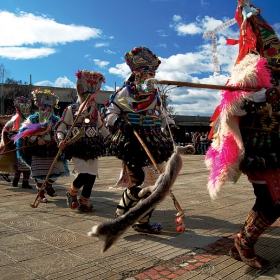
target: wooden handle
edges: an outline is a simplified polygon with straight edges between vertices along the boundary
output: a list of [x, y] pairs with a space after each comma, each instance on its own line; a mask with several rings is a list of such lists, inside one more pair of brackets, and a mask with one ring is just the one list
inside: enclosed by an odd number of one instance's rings
[[170, 189], [170, 195], [173, 201], [174, 205], [178, 212], [181, 218], [184, 218], [185, 216], [184, 212], [181, 207], [178, 201]]
[[34, 145], [25, 146], [18, 148], [14, 149], [1, 153], [0, 152], [0, 156], [6, 154], [14, 152], [18, 150], [25, 149], [26, 148], [30, 148], [36, 146], [38, 146], [38, 144], [32, 144]]

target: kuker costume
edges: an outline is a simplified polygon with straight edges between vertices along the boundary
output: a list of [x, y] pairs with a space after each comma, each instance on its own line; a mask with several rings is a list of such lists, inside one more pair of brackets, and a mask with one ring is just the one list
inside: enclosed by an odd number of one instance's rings
[[280, 215], [280, 128], [280, 89], [279, 85], [280, 57], [280, 42], [275, 32], [260, 15], [260, 9], [256, 8], [248, 1], [239, 1], [235, 17], [240, 27], [240, 40], [229, 40], [230, 43], [239, 43], [239, 55], [226, 85], [250, 88], [255, 88], [255, 91], [231, 91], [227, 90], [223, 91], [221, 101], [212, 117], [213, 128], [210, 134], [213, 138], [213, 142], [206, 155], [206, 164], [210, 170], [208, 181], [208, 189], [211, 197], [215, 198], [225, 182], [230, 181], [236, 182], [242, 172], [246, 174], [253, 186], [256, 199], [255, 203], [248, 216], [230, 251], [230, 255], [234, 258], [241, 261], [254, 268], [261, 268], [266, 260], [256, 255], [254, 248], [259, 236], [272, 225]]
[[[2, 131], [2, 135], [1, 142], [0, 146], [4, 149], [1, 151], [6, 152], [10, 150], [14, 150], [16, 147], [13, 140], [11, 139], [14, 135], [18, 133], [21, 126], [23, 122], [27, 119], [30, 114], [30, 110], [32, 103], [28, 98], [23, 96], [17, 97], [14, 101], [14, 105], [16, 110], [16, 114], [6, 123]], [[20, 179], [21, 173], [23, 173], [22, 188], [32, 189], [32, 188], [29, 184], [30, 172], [30, 168], [18, 158], [16, 152], [12, 153], [12, 152], [2, 156], [0, 160], [4, 165], [10, 165], [6, 171], [9, 172], [12, 167], [15, 175], [12, 184], [16, 188]], [[13, 161], [13, 164], [10, 162]]]
[[[144, 182], [145, 174], [143, 168], [149, 166], [153, 173], [156, 173], [148, 155], [135, 135], [133, 131], [137, 132], [155, 160], [158, 165], [163, 164], [171, 155], [173, 151], [173, 143], [169, 137], [162, 132], [161, 127], [165, 127], [167, 123], [174, 125], [174, 121], [166, 115], [166, 111], [162, 106], [158, 93], [151, 82], [145, 80], [148, 78], [153, 78], [157, 69], [160, 64], [160, 59], [146, 47], [138, 47], [125, 54], [125, 60], [132, 72], [131, 79], [112, 97], [105, 113], [105, 119], [108, 126], [113, 128], [114, 133], [112, 137], [111, 151], [118, 158], [122, 160], [127, 173], [129, 177], [129, 187], [124, 191], [120, 202], [115, 213], [115, 217], [122, 215], [139, 202], [141, 198], [137, 195], [141, 189], [140, 186]], [[161, 225], [156, 223], [152, 226], [149, 222], [152, 211], [132, 226], [137, 231], [152, 233], [158, 233], [161, 229]], [[163, 165], [160, 166], [161, 172], [164, 168]]]
[[[63, 151], [63, 156], [68, 160], [72, 159], [75, 170], [78, 174], [67, 193], [67, 202], [70, 208], [73, 209], [78, 208], [79, 211], [90, 212], [93, 210], [93, 206], [89, 202], [92, 190], [98, 171], [98, 157], [103, 155], [105, 152], [104, 139], [111, 135], [102, 122], [97, 108], [95, 99], [100, 91], [101, 85], [105, 80], [104, 76], [97, 72], [84, 70], [76, 72], [76, 88], [78, 96], [78, 102], [68, 106], [64, 111], [60, 121], [56, 128], [57, 142], [62, 142], [67, 131], [69, 130], [73, 123], [80, 107], [82, 107], [82, 102], [84, 102], [89, 93], [91, 97], [77, 121], [71, 135], [72, 139]], [[83, 187], [79, 200], [77, 197], [79, 190]]]
[[[31, 169], [31, 175], [36, 182], [36, 189], [39, 191], [47, 176], [54, 160], [58, 152], [57, 144], [55, 140], [54, 129], [55, 124], [60, 120], [54, 113], [54, 108], [57, 106], [59, 99], [57, 95], [49, 90], [43, 90], [37, 89], [32, 92], [34, 99], [34, 103], [38, 108], [38, 112], [30, 116], [23, 124], [18, 134], [13, 137], [14, 141], [16, 142], [17, 148], [21, 148], [17, 151], [18, 157], [26, 163]], [[69, 172], [67, 164], [67, 161], [60, 156], [52, 169], [45, 186], [45, 189], [40, 191], [40, 202], [47, 202], [47, 198], [45, 196], [45, 191], [51, 197], [56, 196], [55, 190], [53, 188], [53, 183], [60, 177], [69, 176]]]

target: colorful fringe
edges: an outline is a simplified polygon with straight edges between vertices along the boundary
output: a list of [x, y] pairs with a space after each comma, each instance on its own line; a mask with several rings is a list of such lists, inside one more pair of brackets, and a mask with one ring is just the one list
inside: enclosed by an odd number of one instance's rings
[[[245, 152], [239, 127], [239, 117], [235, 116], [235, 112], [239, 110], [246, 100], [251, 100], [252, 96], [254, 92], [238, 91], [233, 92], [228, 90], [222, 92], [222, 98], [220, 104], [211, 119], [213, 122], [210, 134], [213, 134], [213, 141], [207, 152], [205, 159], [205, 164], [210, 171], [208, 179], [208, 190], [211, 198], [215, 198], [223, 185], [228, 181], [236, 182], [241, 174], [239, 167], [240, 163], [244, 157]], [[249, 54], [235, 66], [231, 74], [228, 85], [253, 88], [262, 88], [271, 87], [271, 80], [270, 71], [267, 67], [266, 63], [266, 59], [254, 54]], [[218, 130], [214, 133], [212, 130], [218, 127]]]

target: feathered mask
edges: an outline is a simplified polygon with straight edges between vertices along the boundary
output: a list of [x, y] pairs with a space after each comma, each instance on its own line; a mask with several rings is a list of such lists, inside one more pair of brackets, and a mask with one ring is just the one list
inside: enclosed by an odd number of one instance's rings
[[35, 89], [31, 94], [33, 95], [34, 99], [34, 104], [39, 107], [42, 107], [47, 106], [53, 108], [58, 108], [59, 97], [54, 93], [50, 90], [44, 89], [46, 90], [42, 91], [39, 89]]
[[104, 84], [105, 82], [105, 78], [101, 73], [92, 71], [82, 70], [83, 71], [78, 70], [76, 74], [76, 88], [78, 95], [82, 95], [85, 93], [97, 93], [100, 89], [103, 81]]

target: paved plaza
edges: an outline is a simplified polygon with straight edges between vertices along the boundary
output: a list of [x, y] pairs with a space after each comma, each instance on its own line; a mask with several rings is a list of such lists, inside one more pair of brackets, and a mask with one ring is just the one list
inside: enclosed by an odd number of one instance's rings
[[[184, 165], [172, 191], [179, 201], [186, 215], [185, 222], [188, 231], [181, 233], [176, 232], [175, 216], [176, 212], [172, 200], [169, 196], [154, 211], [151, 222], [161, 222], [164, 231], [158, 235], [141, 234], [130, 229], [105, 253], [101, 252], [103, 242], [86, 235], [94, 225], [112, 218], [122, 193], [122, 190], [112, 188], [118, 179], [122, 163], [114, 157], [102, 157], [99, 162], [99, 175], [90, 198], [95, 210], [91, 213], [83, 213], [67, 208], [65, 193], [73, 180], [73, 176], [58, 180], [54, 186], [58, 195], [46, 204], [39, 204], [38, 208], [30, 208], [36, 197], [36, 190], [27, 190], [13, 186], [0, 178], [0, 279], [6, 280], [65, 279], [122, 280], [171, 279], [181, 280], [190, 279], [200, 280], [205, 279], [280, 279], [280, 222], [276, 222], [260, 239], [256, 247], [257, 254], [269, 260], [269, 265], [259, 270], [252, 269], [244, 264], [229, 257], [228, 252], [249, 211], [254, 203], [253, 189], [244, 175], [236, 184], [226, 184], [215, 201], [211, 201], [206, 188], [208, 172], [203, 163], [204, 155], [182, 155]], [[70, 169], [74, 168], [70, 162]]]

